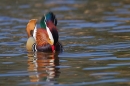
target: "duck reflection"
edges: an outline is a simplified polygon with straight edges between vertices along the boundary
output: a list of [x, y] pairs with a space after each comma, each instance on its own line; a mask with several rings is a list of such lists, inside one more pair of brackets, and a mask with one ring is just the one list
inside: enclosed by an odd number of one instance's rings
[[37, 52], [33, 53], [28, 53], [28, 66], [29, 64], [28, 69], [29, 74], [30, 82], [44, 82], [42, 81], [47, 82], [51, 82], [52, 85], [52, 83], [55, 84], [57, 83], [56, 80], [59, 76], [60, 75], [59, 68], [56, 68], [56, 66], [59, 66], [59, 61], [58, 54], [50, 53]]

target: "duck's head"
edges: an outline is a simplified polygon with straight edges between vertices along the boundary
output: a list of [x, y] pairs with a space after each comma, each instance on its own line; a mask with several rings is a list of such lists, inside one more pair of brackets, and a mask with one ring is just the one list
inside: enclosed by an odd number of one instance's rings
[[46, 25], [44, 21], [49, 22], [47, 21], [51, 21], [56, 27], [57, 25], [57, 20], [55, 16], [52, 12], [49, 12], [43, 16], [40, 22], [41, 29], [42, 28], [46, 28]]

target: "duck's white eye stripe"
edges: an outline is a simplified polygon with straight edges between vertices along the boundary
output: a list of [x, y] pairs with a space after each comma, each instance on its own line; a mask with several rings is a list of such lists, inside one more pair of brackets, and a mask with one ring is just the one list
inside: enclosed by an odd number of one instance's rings
[[36, 25], [33, 32], [33, 36], [36, 41], [36, 35], [37, 29], [37, 25]]
[[54, 40], [51, 32], [49, 28], [46, 26], [46, 29], [50, 39], [54, 44]]

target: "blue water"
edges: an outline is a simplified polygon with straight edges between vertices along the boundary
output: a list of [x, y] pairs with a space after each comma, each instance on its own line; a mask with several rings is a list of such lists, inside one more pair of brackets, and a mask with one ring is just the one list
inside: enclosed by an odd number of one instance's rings
[[[6, 0], [1, 0], [0, 7], [1, 12], [0, 15], [0, 86], [46, 86], [105, 86], [130, 86], [130, 76], [129, 72], [130, 68], [130, 23], [130, 10], [129, 0], [112, 0], [114, 1], [106, 0], [61, 0], [56, 1], [48, 0], [30, 0], [28, 1], [24, 0], [20, 1], [14, 0], [10, 1]], [[60, 37], [60, 41], [64, 47], [64, 52], [59, 54], [45, 53], [38, 52], [34, 53], [28, 53], [25, 47], [27, 39], [27, 36], [25, 28], [29, 20], [33, 18], [37, 18], [39, 20], [47, 11], [52, 11], [56, 16], [58, 20], [58, 26], [57, 26], [59, 33]]]

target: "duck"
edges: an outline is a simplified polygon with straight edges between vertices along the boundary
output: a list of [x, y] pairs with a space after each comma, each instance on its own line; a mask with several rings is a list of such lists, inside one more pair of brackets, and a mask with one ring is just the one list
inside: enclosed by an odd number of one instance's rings
[[40, 28], [37, 28], [37, 19], [31, 19], [28, 23], [26, 27], [26, 30], [28, 37], [26, 44], [26, 47], [27, 51], [34, 51], [49, 52], [61, 52], [63, 51], [63, 47], [61, 43], [59, 41], [59, 37], [58, 30], [56, 26], [57, 26], [57, 21], [56, 17], [53, 12], [49, 12], [47, 13], [41, 18], [40, 23]]

